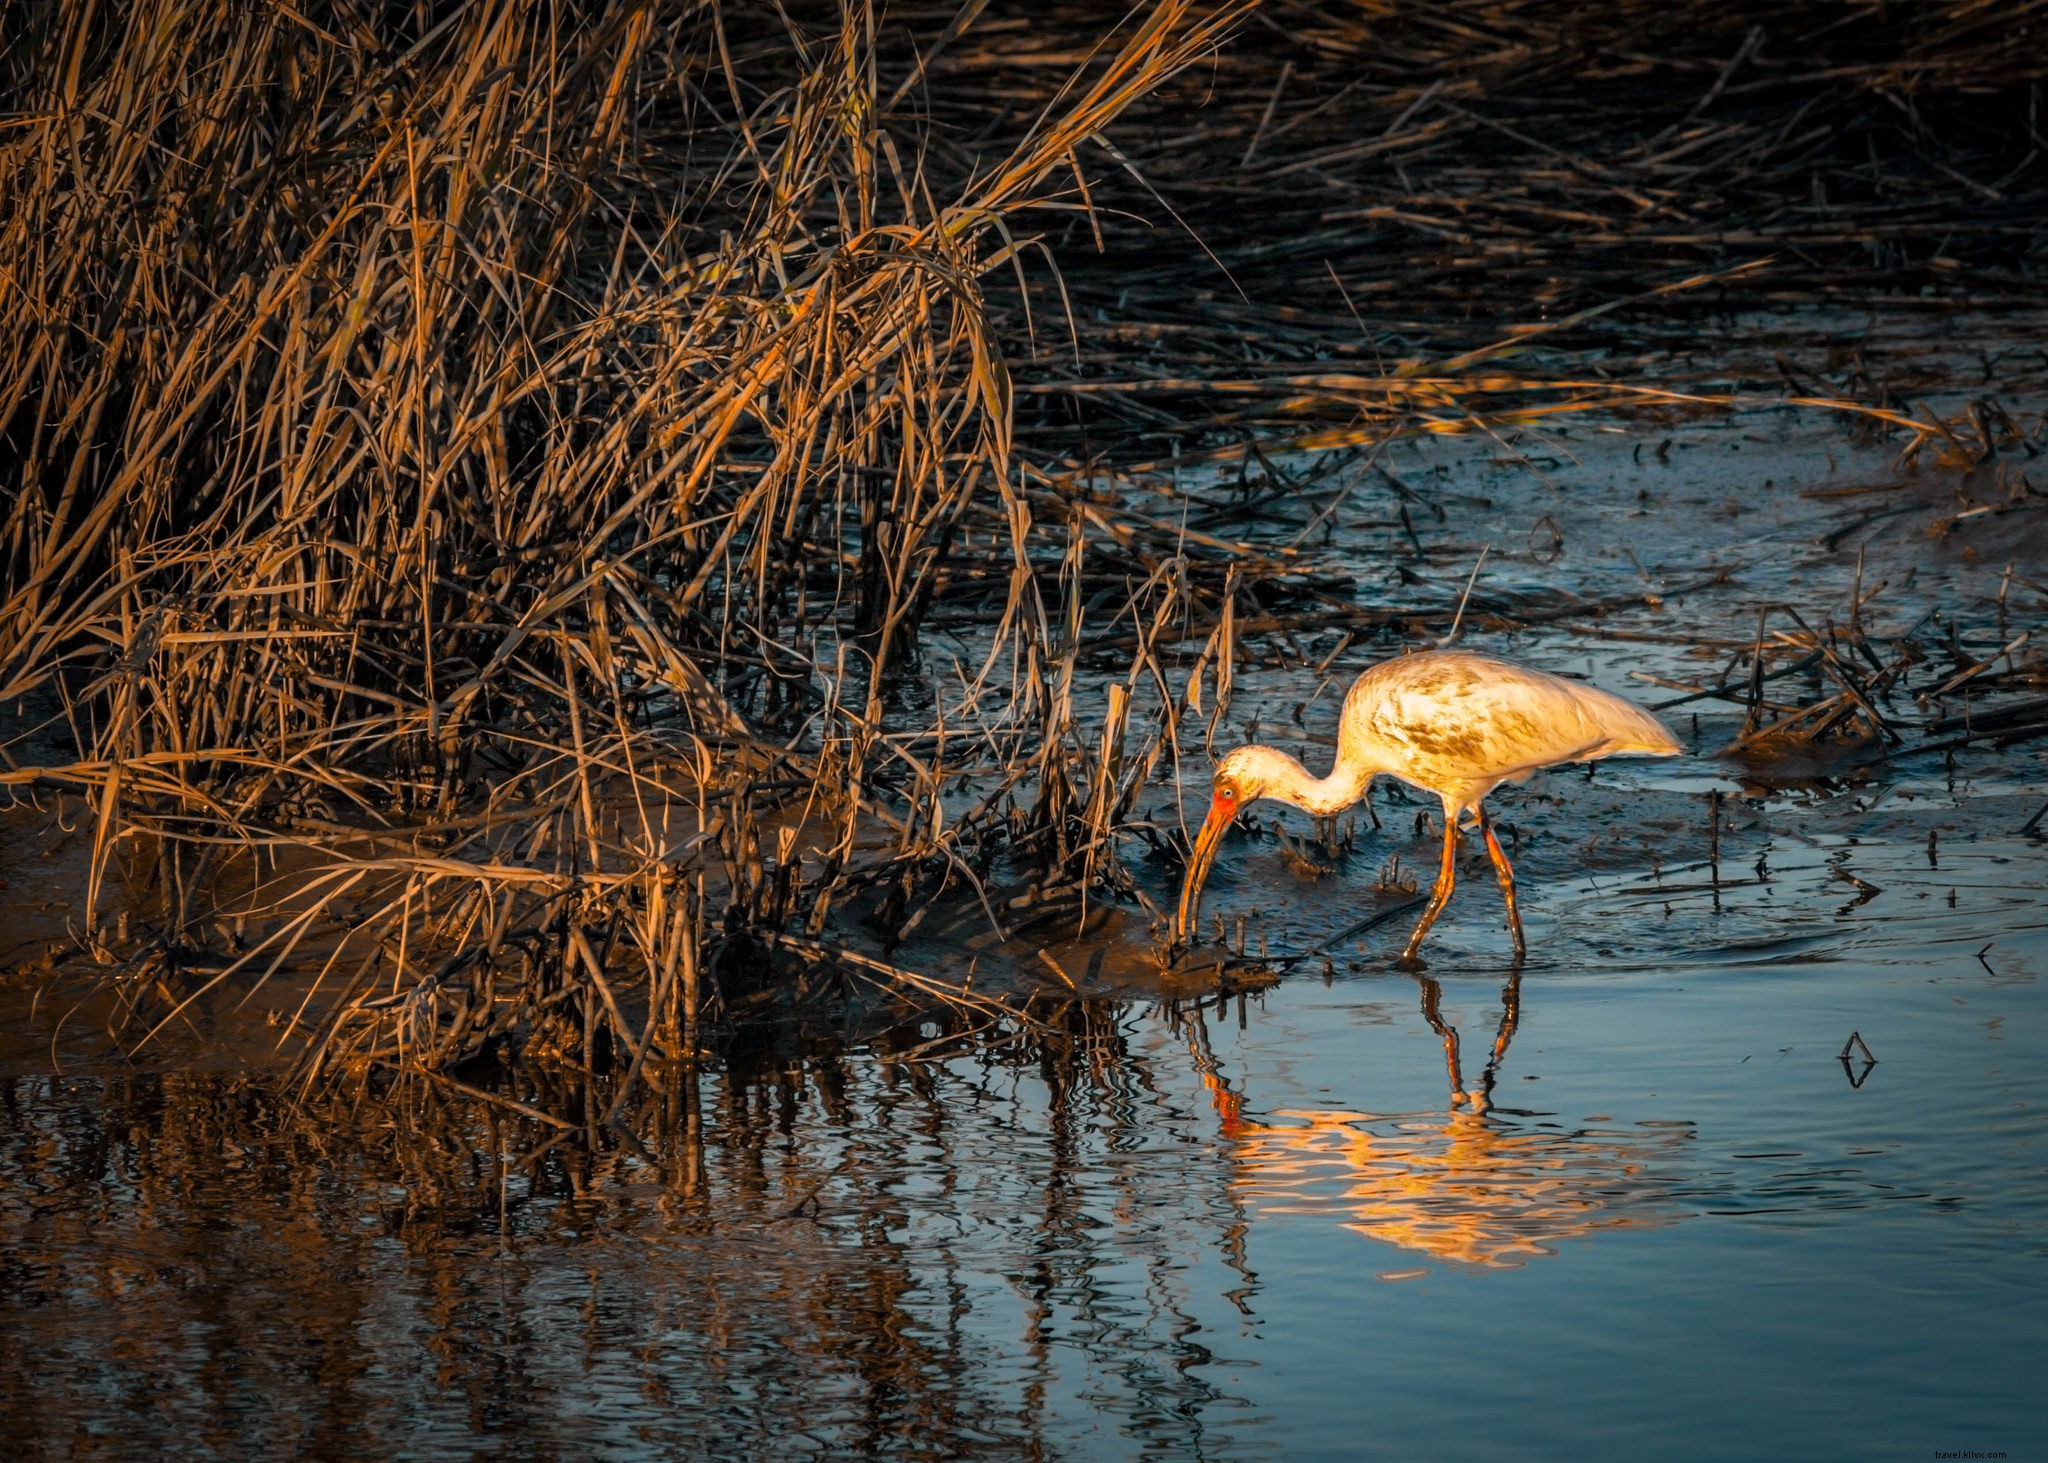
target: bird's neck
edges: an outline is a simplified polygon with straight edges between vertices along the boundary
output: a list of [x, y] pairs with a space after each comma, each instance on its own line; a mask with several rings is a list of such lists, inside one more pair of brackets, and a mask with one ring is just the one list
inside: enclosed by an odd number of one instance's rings
[[1347, 809], [1360, 800], [1377, 770], [1355, 755], [1347, 755], [1341, 748], [1335, 767], [1327, 777], [1316, 778], [1296, 759], [1285, 757], [1293, 775], [1283, 783], [1269, 787], [1266, 795], [1286, 802], [1318, 816], [1332, 816]]

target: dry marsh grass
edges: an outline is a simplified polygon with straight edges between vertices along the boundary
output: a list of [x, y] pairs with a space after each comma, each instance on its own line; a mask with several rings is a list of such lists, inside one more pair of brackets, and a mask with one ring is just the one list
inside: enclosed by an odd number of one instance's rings
[[[1105, 896], [1144, 901], [1118, 861], [1135, 801], [1227, 700], [1236, 645], [1316, 600], [1316, 578], [1286, 552], [1142, 516], [1113, 490], [1144, 461], [1345, 443], [1649, 400], [1710, 407], [1732, 399], [1505, 366], [1539, 334], [1565, 339], [1626, 299], [1741, 286], [1776, 236], [1758, 222], [1703, 244], [1640, 200], [1620, 164], [1576, 156], [1486, 205], [1520, 213], [1475, 227], [1539, 263], [1582, 229], [1549, 195], [1572, 194], [1652, 280], [1589, 269], [1553, 321], [1420, 349], [1362, 329], [1378, 285], [1325, 267], [1390, 228], [1435, 229], [1415, 207], [1373, 202], [1387, 159], [1427, 167], [1546, 124], [1485, 114], [1559, 75], [1514, 47], [1574, 51], [1521, 6], [1270, 8], [1157, 0], [1105, 32], [1081, 10], [1032, 24], [982, 6], [897, 16], [857, 2], [789, 15], [722, 4], [245, 7], [216, 0], [144, 0], [130, 7], [12, 7], [0, 134], [0, 438], [10, 471], [0, 592], [0, 697], [61, 757], [9, 751], [7, 786], [86, 801], [96, 838], [81, 934], [139, 1038], [214, 997], [292, 981], [281, 1045], [303, 1062], [442, 1069], [496, 1048], [625, 1067], [694, 1053], [757, 1007], [852, 991], [951, 1007], [965, 1025], [1035, 1021], [1013, 994], [891, 962], [893, 945], [946, 900], [1005, 934]], [[1904, 26], [1920, 50], [1836, 76], [1817, 62], [1755, 97], [1741, 68], [1774, 64], [1751, 42], [1637, 161], [1650, 174], [1707, 151], [1738, 161], [1788, 115], [1783, 96], [1993, 91], [2003, 107], [2039, 80], [1959, 4]], [[1295, 271], [1303, 303], [1262, 317], [1227, 292], [1189, 291], [1202, 237], [1236, 270]], [[1820, 395], [1920, 442], [1945, 431], [1886, 401]], [[1389, 254], [1388, 278], [1452, 279]], [[1830, 158], [1862, 135], [1838, 106]], [[1349, 606], [1355, 629], [1414, 614]], [[1669, 42], [1647, 6], [1612, 7]]]
[[[435, 1066], [564, 1017], [583, 1047], [603, 1028], [637, 1066], [654, 1040], [692, 1051], [701, 1002], [773, 947], [918, 993], [985, 1001], [824, 939], [834, 907], [875, 895], [884, 931], [1007, 831], [1008, 796], [1068, 784], [1072, 688], [1045, 685], [1064, 633], [1036, 591], [1033, 506], [1015, 490], [1009, 384], [982, 290], [1029, 247], [1011, 222], [1058, 192], [1052, 177], [1135, 96], [1214, 47], [1236, 15], [1162, 3], [1112, 34], [1002, 157], [962, 178], [934, 178], [892, 135], [877, 88], [875, 11], [853, 4], [806, 27], [705, 5], [451, 7], [440, 16], [338, 7], [321, 15], [163, 0], [122, 11], [35, 9], [9, 59], [19, 106], [0, 155], [10, 279], [4, 428], [21, 473], [8, 510], [0, 697], [63, 719], [76, 759], [11, 769], [9, 782], [82, 792], [99, 828], [83, 934], [131, 991], [142, 1031], [223, 981], [312, 973], [294, 1028], [320, 1034], [319, 1051]], [[971, 675], [893, 723], [934, 597], [949, 574], [1001, 603]], [[1028, 803], [1059, 864], [1108, 822], [1101, 782]], [[997, 783], [961, 815], [946, 717]], [[146, 895], [140, 918], [111, 921], [117, 877]]]

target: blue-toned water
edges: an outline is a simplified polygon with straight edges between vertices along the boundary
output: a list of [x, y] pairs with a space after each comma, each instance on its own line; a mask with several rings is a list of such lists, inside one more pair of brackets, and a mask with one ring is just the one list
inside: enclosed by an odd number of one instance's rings
[[[337, 1109], [287, 1118], [263, 1084], [211, 1076], [13, 1078], [0, 1097], [0, 1414], [17, 1457], [756, 1457], [804, 1455], [1283, 1458], [1918, 1458], [1964, 1448], [2031, 1457], [2044, 1431], [2038, 1362], [2048, 1347], [2048, 914], [2038, 840], [1984, 837], [1945, 844], [1938, 868], [1906, 840], [1858, 844], [1856, 870], [1883, 894], [1848, 905], [1820, 847], [1782, 840], [1777, 895], [1803, 908], [1803, 938], [1745, 951], [1703, 937], [1749, 920], [1741, 896], [1677, 895], [1663, 957], [1595, 953], [1635, 898], [1608, 877], [1529, 890], [1540, 957], [1520, 979], [1518, 1023], [1484, 1093], [1508, 970], [1453, 938], [1432, 965], [1440, 1020], [1460, 1038], [1458, 1103], [1419, 978], [1359, 956], [1244, 1001], [1071, 1007], [1062, 1036], [903, 1064], [853, 1052], [735, 1076], [668, 1074], [669, 1118], [644, 1154], [569, 1137], [530, 1162], [539, 1134], [426, 1093], [402, 1131]], [[1467, 944], [1496, 939], [1473, 897]], [[1837, 1056], [1853, 1029], [1879, 1060]]]
[[[610, 1128], [611, 1086], [556, 1069], [496, 1079], [546, 1123], [429, 1081], [384, 1102], [282, 1091], [274, 1078], [78, 1062], [93, 1033], [52, 1016], [30, 970], [0, 991], [0, 1456], [11, 1458], [658, 1459], [708, 1457], [1850, 1459], [2041, 1455], [2048, 1410], [2048, 828], [2023, 831], [2048, 794], [2038, 742], [1769, 772], [1700, 756], [1547, 775], [1492, 802], [1520, 870], [1532, 958], [1516, 983], [1487, 865], [1474, 859], [1416, 974], [1393, 967], [1405, 919], [1338, 939], [1435, 859], [1402, 791], [1384, 786], [1349, 851], [1305, 858], [1306, 820], [1233, 833], [1210, 881], [1206, 910], [1274, 957], [1306, 954], [1263, 994], [1222, 994], [1198, 976], [1160, 979], [1135, 914], [1048, 948], [1063, 972], [1105, 970], [1122, 997], [1075, 1001], [1048, 980], [1032, 1034], [749, 1037], [700, 1070], [656, 1068]], [[1391, 448], [1387, 461], [1449, 505], [1413, 548], [1434, 592], [1455, 593], [1489, 542], [1488, 588], [1556, 584], [1588, 606], [1654, 583], [1640, 607], [1511, 639], [1475, 624], [1470, 641], [1652, 701], [1673, 681], [1715, 682], [1756, 634], [1755, 606], [1785, 595], [1894, 635], [1940, 611], [1922, 642], [1965, 663], [2041, 619], [2041, 599], [2000, 579], [2040, 511], [2028, 497], [1958, 511], [1962, 488], [1899, 473], [1890, 450], [1768, 415], [1694, 425], [1668, 455], [1621, 435], [1561, 432], [1541, 462], [1439, 443]], [[1269, 668], [1247, 656], [1220, 745], [1251, 728], [1318, 762], [1345, 674], [1384, 652], [1332, 627]], [[1409, 540], [1360, 493], [1336, 516], [1363, 600], [1403, 595]], [[1711, 699], [1671, 713], [1687, 747], [1704, 754], [1734, 736], [1741, 713]], [[957, 978], [970, 963], [951, 935], [899, 958]], [[1178, 867], [1131, 848], [1133, 875], [1170, 905]], [[1208, 763], [1190, 744], [1180, 792], [1199, 799]], [[1758, 491], [1757, 470], [1810, 491]]]

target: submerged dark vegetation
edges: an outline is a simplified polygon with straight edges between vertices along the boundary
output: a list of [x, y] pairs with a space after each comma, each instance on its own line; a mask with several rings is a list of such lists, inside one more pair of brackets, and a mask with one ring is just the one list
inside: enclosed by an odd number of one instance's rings
[[[1241, 515], [1307, 488], [1272, 456], [1584, 410], [1725, 403], [1567, 367], [1628, 302], [1637, 313], [1939, 290], [2026, 293], [2039, 283], [2045, 5], [1435, 4], [1144, 6], [1114, 27], [1093, 7], [793, 8], [674, 3], [259, 7], [206, 0], [6, 7], [0, 171], [0, 451], [7, 465], [0, 653], [7, 787], [37, 807], [83, 805], [93, 847], [76, 955], [131, 1043], [274, 981], [293, 993], [278, 1036], [301, 1069], [468, 1071], [477, 1058], [515, 1054], [611, 1071], [616, 1116], [640, 1072], [808, 1009], [872, 1023], [937, 1006], [942, 1026], [1048, 1028], [1016, 982], [898, 964], [896, 945], [935, 911], [1011, 936], [1147, 900], [1124, 861], [1185, 843], [1138, 804], [1207, 739], [1243, 648], [1335, 614], [1359, 643], [1452, 618], [1448, 597], [1366, 605], [1316, 564], [1311, 523], [1292, 544], [1232, 537]], [[1792, 398], [1853, 409], [1906, 448], [1985, 458], [2031, 435], [1990, 407], [1944, 423], [1870, 381], [1783, 383]], [[1126, 490], [1201, 460], [1235, 465], [1181, 522], [1146, 516]], [[1812, 727], [1878, 716], [1852, 674]]]

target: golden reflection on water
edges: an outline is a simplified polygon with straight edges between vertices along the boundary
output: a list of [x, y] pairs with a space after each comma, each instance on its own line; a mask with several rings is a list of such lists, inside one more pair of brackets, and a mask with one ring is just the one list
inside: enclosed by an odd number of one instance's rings
[[1438, 982], [1421, 977], [1423, 1014], [1443, 1040], [1450, 1094], [1447, 1114], [1282, 1109], [1260, 1119], [1244, 1116], [1242, 1095], [1229, 1088], [1197, 1027], [1194, 1054], [1232, 1147], [1236, 1192], [1257, 1214], [1324, 1216], [1365, 1237], [1439, 1261], [1477, 1269], [1516, 1268], [1532, 1257], [1554, 1254], [1559, 1243], [1611, 1231], [1663, 1226], [1677, 1217], [1666, 1201], [1672, 1168], [1692, 1139], [1689, 1127], [1635, 1132], [1531, 1125], [1494, 1109], [1492, 1091], [1520, 1015], [1519, 971], [1503, 992], [1503, 1016], [1481, 1082], [1469, 1090], [1463, 1082], [1457, 1032], [1441, 1017]]

